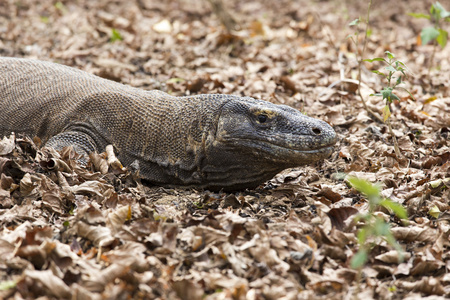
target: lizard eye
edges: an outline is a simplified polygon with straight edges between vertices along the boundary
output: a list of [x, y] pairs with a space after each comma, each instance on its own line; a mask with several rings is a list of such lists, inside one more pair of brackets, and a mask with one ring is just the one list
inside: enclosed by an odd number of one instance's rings
[[268, 117], [268, 116], [264, 114], [259, 114], [257, 118], [258, 118], [258, 122], [261, 123], [265, 123], [267, 121]]

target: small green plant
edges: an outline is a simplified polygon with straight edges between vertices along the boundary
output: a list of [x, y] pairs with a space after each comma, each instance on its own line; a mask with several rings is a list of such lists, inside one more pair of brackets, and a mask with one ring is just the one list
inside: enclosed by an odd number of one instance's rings
[[357, 236], [359, 248], [358, 252], [353, 256], [350, 263], [352, 268], [357, 269], [361, 269], [368, 260], [368, 256], [377, 241], [383, 240], [396, 249], [399, 254], [399, 260], [403, 261], [404, 254], [402, 248], [393, 235], [390, 229], [390, 224], [385, 221], [382, 217], [375, 215], [375, 212], [378, 207], [383, 207], [391, 212], [401, 219], [407, 219], [407, 214], [405, 209], [402, 205], [387, 198], [383, 198], [381, 195], [381, 189], [379, 184], [372, 184], [366, 180], [354, 177], [350, 177], [348, 180], [351, 186], [364, 195], [368, 200], [369, 208], [367, 213], [359, 214], [354, 221], [364, 224], [358, 231]]
[[54, 4], [54, 7], [58, 10], [63, 14], [67, 14], [68, 13], [68, 9], [67, 8], [62, 2], [58, 1], [58, 2]]
[[[388, 86], [383, 88], [379, 93], [369, 95], [372, 96], [382, 96], [383, 100], [386, 100], [386, 104], [383, 111], [383, 121], [385, 122], [391, 116], [389, 105], [394, 100], [401, 100], [393, 91], [396, 89], [402, 89], [408, 93], [414, 99], [411, 93], [406, 89], [398, 86], [403, 83], [402, 78], [406, 78], [407, 77], [406, 73], [407, 69], [406, 65], [402, 62], [398, 60], [395, 60], [395, 55], [388, 51], [384, 51], [388, 59], [383, 58], [379, 57], [371, 59], [363, 59], [368, 62], [380, 61], [386, 63], [387, 65], [384, 69], [388, 71], [387, 74], [382, 72], [378, 70], [372, 70], [373, 73], [383, 76], [387, 80]], [[396, 79], [395, 83], [392, 82], [395, 73], [402, 73]]]
[[[393, 91], [397, 89], [401, 89], [405, 91], [414, 99], [413, 95], [405, 88], [398, 86], [404, 82], [401, 80], [407, 77], [406, 73], [407, 69], [406, 65], [402, 62], [395, 59], [395, 55], [388, 51], [385, 52], [387, 59], [379, 57], [371, 59], [364, 59], [364, 61], [371, 62], [379, 61], [383, 62], [388, 65], [384, 69], [389, 72], [385, 73], [378, 70], [373, 70], [372, 72], [382, 76], [387, 80], [387, 86], [382, 89], [379, 93], [372, 94], [369, 96], [381, 96], [384, 101], [385, 99], [385, 105], [383, 111], [383, 121], [388, 124], [389, 130], [394, 141], [394, 147], [397, 157], [401, 157], [401, 155], [396, 138], [392, 130], [389, 118], [391, 114], [390, 108], [390, 104], [395, 100], [401, 100]], [[393, 83], [393, 80], [397, 74], [399, 74]]]
[[47, 24], [49, 23], [49, 17], [45, 16], [41, 16], [40, 19], [42, 23]]
[[112, 43], [116, 41], [120, 41], [124, 39], [123, 38], [119, 31], [113, 28], [111, 30], [110, 40], [108, 40]]
[[434, 46], [431, 58], [429, 64], [428, 75], [431, 68], [435, 53], [437, 44], [441, 46], [442, 50], [446, 46], [448, 38], [448, 32], [442, 28], [443, 21], [450, 22], [450, 12], [445, 9], [439, 2], [435, 2], [437, 3], [431, 5], [430, 14], [416, 13], [409, 13], [408, 15], [412, 16], [415, 18], [424, 18], [430, 20], [433, 24], [433, 26], [425, 27], [422, 30], [420, 35], [422, 44], [428, 44], [429, 42], [433, 42]]

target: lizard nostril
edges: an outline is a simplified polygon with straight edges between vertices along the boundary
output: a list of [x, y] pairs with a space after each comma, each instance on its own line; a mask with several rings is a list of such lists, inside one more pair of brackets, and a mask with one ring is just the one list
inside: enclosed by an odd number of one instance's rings
[[318, 128], [312, 128], [313, 133], [317, 135], [320, 135], [321, 134], [321, 130]]

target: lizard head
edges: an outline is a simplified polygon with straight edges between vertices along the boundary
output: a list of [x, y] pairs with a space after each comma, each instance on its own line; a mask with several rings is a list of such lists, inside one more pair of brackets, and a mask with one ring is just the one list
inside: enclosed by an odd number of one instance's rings
[[[210, 146], [210, 153], [207, 158], [211, 170], [224, 168], [227, 174], [233, 174], [242, 181], [247, 176], [246, 180], [260, 183], [271, 178], [277, 173], [284, 169], [309, 164], [328, 157], [332, 152], [337, 139], [335, 131], [326, 122], [306, 116], [297, 110], [285, 105], [277, 105], [264, 101], [246, 97], [242, 98], [237, 97], [223, 104], [217, 123], [214, 141]], [[229, 182], [233, 182], [233, 178], [223, 179]]]

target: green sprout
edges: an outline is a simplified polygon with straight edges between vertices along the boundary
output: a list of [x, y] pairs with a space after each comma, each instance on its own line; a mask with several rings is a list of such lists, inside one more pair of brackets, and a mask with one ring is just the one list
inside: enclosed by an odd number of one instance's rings
[[[379, 75], [384, 77], [387, 81], [387, 86], [382, 89], [379, 93], [372, 94], [369, 96], [381, 96], [384, 101], [385, 99], [385, 105], [383, 111], [383, 121], [388, 124], [389, 130], [393, 139], [394, 143], [394, 147], [397, 157], [402, 157], [398, 146], [397, 140], [392, 130], [389, 118], [391, 116], [390, 105], [394, 100], [401, 100], [393, 91], [397, 89], [401, 89], [405, 91], [414, 99], [413, 95], [409, 91], [403, 87], [398, 86], [403, 83], [405, 83], [401, 80], [407, 77], [406, 73], [408, 70], [405, 64], [399, 60], [395, 60], [395, 55], [388, 51], [385, 52], [387, 59], [380, 57], [375, 58], [371, 59], [364, 59], [364, 61], [371, 62], [379, 61], [383, 62], [388, 65], [384, 69], [387, 73], [377, 70], [373, 70], [372, 72]], [[395, 81], [392, 81], [395, 79], [394, 75], [398, 75]]]
[[358, 252], [352, 257], [350, 264], [353, 269], [360, 269], [364, 266], [368, 259], [368, 255], [375, 245], [374, 241], [382, 239], [399, 252], [399, 261], [403, 261], [404, 257], [404, 251], [393, 235], [390, 228], [390, 224], [386, 222], [383, 218], [374, 214], [376, 210], [381, 206], [391, 212], [400, 219], [407, 220], [407, 213], [405, 209], [402, 205], [387, 198], [383, 198], [381, 195], [381, 189], [379, 184], [372, 184], [366, 180], [354, 177], [349, 177], [348, 181], [352, 187], [361, 193], [368, 199], [369, 209], [367, 213], [356, 216], [355, 221], [363, 224], [361, 228], [358, 231], [357, 236], [359, 248]]
[[111, 29], [111, 33], [110, 40], [108, 40], [112, 43], [116, 41], [120, 41], [124, 39], [123, 38], [119, 31], [113, 28]]
[[424, 27], [421, 32], [420, 38], [423, 45], [433, 42], [434, 44], [432, 55], [429, 63], [428, 76], [433, 62], [434, 56], [436, 49], [436, 45], [439, 44], [443, 50], [446, 46], [448, 39], [448, 32], [442, 28], [443, 21], [450, 22], [450, 12], [445, 9], [439, 2], [437, 2], [431, 6], [430, 10], [430, 14], [416, 13], [409, 13], [408, 15], [412, 16], [415, 18], [424, 18], [430, 20], [433, 24], [433, 26]]

